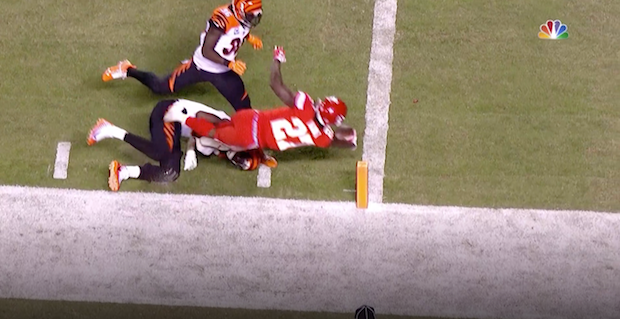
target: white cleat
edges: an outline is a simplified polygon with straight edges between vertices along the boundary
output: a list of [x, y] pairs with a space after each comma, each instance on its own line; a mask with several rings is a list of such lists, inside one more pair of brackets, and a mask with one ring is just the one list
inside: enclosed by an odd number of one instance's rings
[[113, 136], [109, 132], [110, 127], [111, 128], [115, 126], [103, 118], [100, 118], [90, 131], [87, 140], [87, 144], [90, 146], [102, 140], [107, 138], [111, 138]]
[[107, 82], [116, 79], [125, 79], [127, 76], [127, 70], [130, 68], [136, 68], [133, 64], [127, 60], [122, 60], [124, 61], [119, 61], [117, 65], [109, 67], [105, 71], [102, 75], [102, 81]]

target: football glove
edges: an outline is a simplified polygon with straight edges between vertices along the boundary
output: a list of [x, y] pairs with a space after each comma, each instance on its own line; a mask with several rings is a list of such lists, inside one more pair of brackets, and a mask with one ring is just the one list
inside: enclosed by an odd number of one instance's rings
[[274, 59], [275, 60], [279, 61], [281, 63], [285, 63], [286, 61], [285, 52], [283, 48], [279, 46], [275, 46], [273, 53]]
[[190, 171], [196, 168], [197, 166], [197, 159], [196, 152], [193, 150], [187, 150], [185, 155], [184, 162], [184, 166], [183, 170], [186, 171]]
[[170, 106], [168, 110], [164, 116], [164, 122], [178, 122], [184, 124], [188, 117], [187, 110], [181, 103], [175, 103]]
[[247, 39], [250, 44], [252, 45], [255, 50], [259, 50], [263, 48], [263, 43], [261, 39], [259, 37], [249, 34]]
[[242, 61], [238, 60], [234, 60], [234, 61], [229, 62], [228, 67], [232, 70], [239, 75], [243, 75], [247, 68], [245, 63]]

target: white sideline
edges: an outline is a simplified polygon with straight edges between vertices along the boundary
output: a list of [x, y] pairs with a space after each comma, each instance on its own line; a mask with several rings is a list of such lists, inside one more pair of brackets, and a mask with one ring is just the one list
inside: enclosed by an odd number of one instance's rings
[[58, 142], [55, 162], [53, 176], [54, 179], [67, 179], [67, 174], [68, 166], [71, 143], [69, 142]]
[[396, 26], [397, 0], [375, 0], [372, 40], [369, 67], [366, 112], [365, 116], [366, 124], [363, 142], [363, 160], [367, 161], [369, 165], [368, 180], [369, 204], [383, 202], [383, 184], [388, 126], [388, 116], [390, 100], [392, 76], [393, 46]]
[[351, 312], [362, 304], [371, 304], [382, 314], [484, 318], [620, 318], [620, 214], [586, 212], [417, 206], [396, 204], [376, 204], [366, 210], [357, 210], [353, 202], [319, 202], [279, 199], [131, 193], [0, 186], [0, 298], [14, 298], [88, 301], [310, 311]]

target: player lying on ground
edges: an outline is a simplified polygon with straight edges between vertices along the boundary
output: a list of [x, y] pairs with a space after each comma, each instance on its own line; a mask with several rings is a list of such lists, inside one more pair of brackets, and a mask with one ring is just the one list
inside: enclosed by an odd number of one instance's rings
[[[286, 59], [282, 48], [276, 47], [274, 51], [274, 58], [271, 68], [270, 84], [274, 92], [287, 106], [269, 110], [242, 110], [233, 115], [230, 121], [219, 123], [212, 123], [207, 120], [191, 116], [181, 105], [173, 105], [164, 117], [164, 121], [185, 124], [200, 136], [214, 139], [237, 149], [249, 150], [256, 149], [266, 149], [281, 151], [292, 148], [307, 146], [327, 147], [332, 146], [356, 149], [357, 137], [354, 129], [346, 127], [340, 127], [347, 113], [347, 105], [337, 97], [327, 97], [322, 100], [313, 101], [309, 95], [300, 91], [295, 93], [283, 84], [280, 66]], [[336, 132], [332, 129], [330, 125], [336, 126]]]
[[164, 78], [160, 78], [153, 73], [138, 70], [132, 63], [127, 60], [121, 61], [115, 66], [110, 67], [103, 73], [102, 78], [106, 82], [115, 79], [124, 79], [128, 76], [136, 79], [149, 88], [156, 94], [167, 94], [178, 91], [187, 86], [201, 82], [210, 82], [228, 101], [235, 110], [251, 108], [251, 103], [243, 82], [240, 76], [246, 71], [246, 64], [242, 61], [236, 60], [237, 52], [246, 39], [256, 49], [262, 49], [262, 41], [257, 37], [250, 34], [251, 29], [259, 24], [262, 16], [262, 0], [232, 0], [232, 4], [216, 8], [205, 29], [200, 36], [200, 44], [196, 49], [191, 60], [185, 61], [170, 74]]
[[183, 153], [181, 149], [181, 137], [189, 137], [187, 153], [185, 157], [184, 170], [190, 170], [196, 167], [197, 162], [191, 129], [179, 123], [165, 123], [163, 119], [168, 109], [175, 105], [182, 107], [187, 113], [194, 117], [205, 119], [211, 122], [229, 121], [230, 117], [225, 113], [211, 108], [203, 104], [181, 99], [176, 100], [165, 100], [158, 102], [151, 113], [149, 126], [151, 136], [150, 140], [128, 132], [104, 119], [99, 119], [90, 132], [87, 141], [88, 145], [92, 145], [105, 139], [115, 138], [126, 142], [152, 159], [159, 162], [159, 167], [148, 163], [141, 166], [124, 166], [115, 160], [110, 163], [108, 183], [109, 187], [112, 191], [118, 191], [123, 180], [134, 178], [152, 182], [170, 182], [175, 180], [179, 177]]

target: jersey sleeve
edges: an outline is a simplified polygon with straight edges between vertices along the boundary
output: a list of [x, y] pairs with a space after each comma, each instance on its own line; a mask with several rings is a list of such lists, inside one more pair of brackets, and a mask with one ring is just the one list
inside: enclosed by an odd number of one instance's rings
[[218, 8], [213, 13], [209, 21], [210, 27], [214, 27], [219, 29], [223, 32], [224, 32], [229, 29], [228, 28], [228, 20], [224, 12]]
[[326, 148], [330, 147], [334, 137], [334, 132], [331, 127], [327, 126], [324, 126], [322, 130], [322, 134], [316, 138], [315, 139], [315, 144], [317, 147]]
[[294, 106], [297, 112], [296, 113], [300, 114], [304, 117], [314, 116], [315, 112], [314, 106], [314, 102], [310, 96], [306, 92], [298, 91], [295, 97]]

